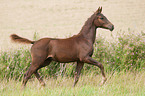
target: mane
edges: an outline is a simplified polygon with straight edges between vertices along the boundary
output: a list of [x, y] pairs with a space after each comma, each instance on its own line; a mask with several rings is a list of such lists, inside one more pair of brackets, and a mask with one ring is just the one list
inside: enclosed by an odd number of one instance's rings
[[89, 17], [83, 26], [79, 34], [83, 32], [84, 31], [88, 31], [88, 28], [89, 30], [92, 25], [96, 15], [95, 12], [92, 16], [91, 14], [91, 17]]

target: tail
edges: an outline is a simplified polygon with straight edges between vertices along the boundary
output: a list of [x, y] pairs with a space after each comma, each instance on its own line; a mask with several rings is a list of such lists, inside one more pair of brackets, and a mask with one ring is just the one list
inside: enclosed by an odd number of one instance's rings
[[19, 36], [15, 34], [11, 34], [13, 35], [10, 35], [11, 40], [15, 42], [23, 43], [28, 44], [34, 44], [35, 42], [36, 41], [32, 41], [25, 38]]

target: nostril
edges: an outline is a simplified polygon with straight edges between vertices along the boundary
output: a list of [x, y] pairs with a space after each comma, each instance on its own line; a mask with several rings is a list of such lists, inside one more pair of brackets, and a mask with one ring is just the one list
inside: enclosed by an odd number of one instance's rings
[[112, 25], [112, 31], [114, 29], [114, 25]]
[[114, 29], [114, 25], [110, 25], [109, 28], [110, 31], [113, 31]]
[[114, 25], [112, 25], [112, 29], [111, 30], [115, 29], [114, 28]]
[[109, 29], [111, 31], [115, 30], [114, 29], [114, 25], [113, 24], [109, 24], [107, 27], [107, 29]]

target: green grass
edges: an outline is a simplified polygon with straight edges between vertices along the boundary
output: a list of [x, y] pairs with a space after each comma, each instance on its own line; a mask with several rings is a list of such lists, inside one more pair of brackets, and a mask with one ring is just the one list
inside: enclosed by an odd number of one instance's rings
[[[101, 37], [97, 38], [96, 42], [94, 45], [94, 53], [92, 57], [96, 60], [100, 62], [104, 65], [106, 74], [107, 73], [114, 72], [118, 72], [125, 71], [123, 72], [130, 71], [135, 71], [139, 72], [140, 71], [145, 70], [145, 63], [144, 65], [145, 59], [145, 42], [144, 33], [136, 35], [134, 34], [125, 35], [123, 34], [118, 34], [118, 37], [116, 42], [112, 42], [106, 41]], [[23, 76], [23, 75], [28, 69], [31, 64], [31, 60], [30, 49], [20, 48], [21, 49], [14, 50], [10, 50], [6, 52], [0, 52], [0, 79], [9, 79], [21, 80]], [[51, 77], [56, 77], [61, 75], [62, 77], [64, 76], [73, 77], [76, 64], [74, 63], [67, 64], [61, 63], [62, 64], [54, 62], [48, 66], [39, 70], [39, 73], [46, 78]], [[93, 72], [96, 75], [100, 73], [100, 69], [95, 66], [91, 66], [87, 64], [86, 63], [82, 71], [83, 75], [88, 75]], [[37, 34], [34, 34], [34, 38], [32, 39], [36, 39], [38, 38]]]
[[[116, 42], [110, 42], [101, 37], [99, 37], [94, 45], [94, 51], [93, 58], [100, 62], [104, 65], [106, 74], [108, 78], [108, 80], [104, 86], [99, 86], [99, 82], [101, 81], [101, 77], [99, 68], [85, 64], [85, 65], [82, 71], [82, 76], [79, 81], [77, 86], [74, 88], [72, 87], [75, 68], [76, 64], [74, 63], [66, 64], [53, 62], [48, 66], [39, 70], [40, 75], [45, 79], [46, 84], [47, 84], [45, 88], [41, 87], [39, 83], [35, 78], [33, 74], [32, 78], [28, 82], [27, 87], [23, 90], [21, 90], [21, 84], [22, 78], [24, 74], [28, 69], [31, 64], [31, 57], [29, 49], [24, 48], [16, 49], [18, 50], [1, 51], [0, 54], [0, 96], [89, 96], [87, 95], [94, 96], [144, 96], [145, 92], [145, 63], [144, 65], [145, 59], [145, 42], [144, 33], [136, 35], [135, 34], [123, 35], [125, 34], [118, 35]], [[34, 39], [38, 39], [37, 34], [34, 34]]]
[[98, 76], [92, 75], [86, 76], [88, 75], [81, 76], [81, 77], [76, 87], [74, 88], [72, 87], [73, 83], [73, 78], [64, 77], [64, 78], [59, 77], [56, 79], [51, 78], [49, 79], [45, 79], [46, 85], [46, 87], [41, 87], [38, 81], [39, 80], [34, 79], [30, 80], [27, 85], [25, 89], [21, 90], [21, 82], [13, 80], [8, 80], [10, 81], [5, 80], [1, 81], [0, 86], [1, 84], [0, 95], [3, 96], [144, 96], [145, 94], [145, 71], [141, 71], [143, 72], [131, 72], [123, 73], [125, 72], [116, 73], [112, 76], [109, 74], [107, 74], [107, 76], [111, 76], [111, 78], [108, 78], [108, 80], [105, 85], [101, 86], [99, 86], [99, 82], [101, 81], [101, 75], [96, 75]]

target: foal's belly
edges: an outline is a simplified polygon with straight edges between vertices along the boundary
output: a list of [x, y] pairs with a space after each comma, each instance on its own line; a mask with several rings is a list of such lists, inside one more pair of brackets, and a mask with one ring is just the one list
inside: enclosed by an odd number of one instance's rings
[[53, 57], [53, 60], [59, 62], [63, 63], [74, 62], [79, 60], [76, 54], [71, 52], [72, 51], [68, 52], [64, 52], [60, 51], [60, 52], [55, 53]]
[[76, 50], [69, 48], [64, 48], [66, 47], [62, 48], [59, 47], [59, 48], [52, 51], [51, 54], [53, 60], [58, 62], [65, 63], [70, 62], [74, 62], [79, 60], [78, 57], [78, 55], [77, 50]]
[[72, 40], [68, 39], [66, 40], [54, 40], [49, 43], [50, 45], [49, 55], [51, 55], [54, 61], [61, 62], [65, 62], [63, 63], [70, 62], [71, 62], [79, 60], [78, 57], [78, 49], [75, 42]]

